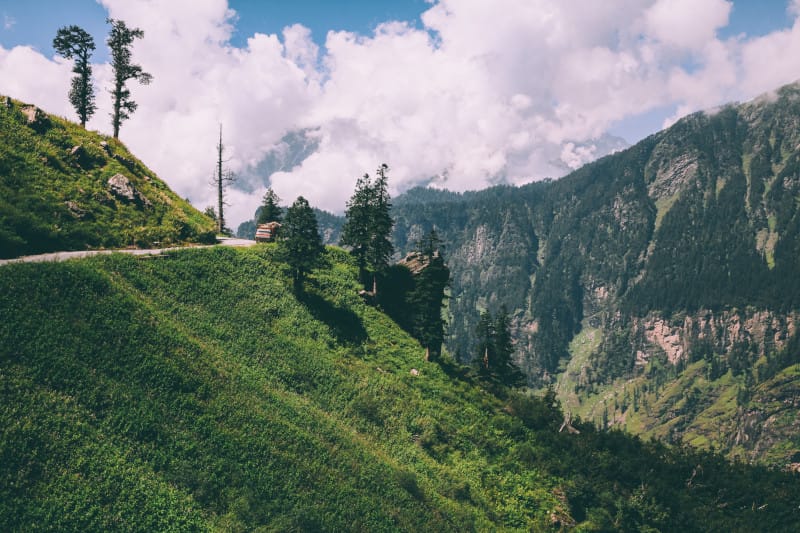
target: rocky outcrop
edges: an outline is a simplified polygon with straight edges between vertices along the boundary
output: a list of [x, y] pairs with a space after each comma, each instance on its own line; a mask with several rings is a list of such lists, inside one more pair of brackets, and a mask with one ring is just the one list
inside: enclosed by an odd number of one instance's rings
[[20, 108], [20, 110], [26, 120], [26, 124], [38, 132], [44, 131], [51, 126], [49, 117], [39, 108], [33, 105], [25, 105]]
[[152, 207], [152, 203], [139, 191], [135, 187], [128, 178], [123, 175], [118, 173], [111, 177], [107, 182], [109, 190], [114, 197], [125, 202], [134, 203], [148, 208]]
[[741, 311], [725, 311], [716, 313], [709, 311], [702, 311], [692, 314], [668, 318], [655, 313], [640, 319], [634, 319], [633, 330], [641, 342], [636, 348], [637, 364], [643, 365], [656, 353], [664, 353], [671, 364], [675, 364], [687, 358], [700, 342], [711, 347], [716, 353], [725, 354], [730, 352], [736, 344], [746, 344], [753, 347], [759, 356], [781, 350], [785, 344], [795, 333], [800, 322], [798, 313], [781, 314], [765, 310], [748, 309]]

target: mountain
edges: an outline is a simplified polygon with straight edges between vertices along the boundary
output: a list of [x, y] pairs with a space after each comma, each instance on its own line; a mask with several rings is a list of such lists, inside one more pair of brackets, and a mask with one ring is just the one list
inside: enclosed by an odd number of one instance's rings
[[220, 248], [188, 249], [147, 258], [115, 254], [59, 263], [13, 264], [0, 267], [0, 302], [0, 528], [4, 531], [448, 531], [533, 530], [790, 531], [796, 526], [800, 488], [794, 475], [726, 462], [718, 455], [638, 440], [617, 431], [601, 431], [576, 419], [567, 426], [551, 392], [542, 398], [514, 393], [451, 362], [425, 363], [422, 347], [378, 309], [361, 299], [355, 262], [341, 250], [327, 249], [324, 266], [311, 274], [303, 291], [296, 293], [274, 244], [241, 249]]
[[213, 222], [171, 191], [168, 186], [138, 160], [117, 140], [86, 130], [75, 124], [45, 113], [36, 107], [4, 97], [0, 99], [0, 258], [53, 251], [107, 248], [214, 241]]
[[394, 200], [395, 244], [401, 254], [433, 226], [445, 243], [452, 277], [447, 348], [464, 363], [475, 357], [474, 331], [481, 311], [506, 307], [513, 312], [517, 360], [533, 387], [553, 383], [566, 409], [587, 419], [651, 436], [724, 450], [729, 456], [781, 466], [800, 462], [800, 423], [796, 379], [800, 357], [797, 334], [800, 305], [800, 127], [800, 86], [793, 84], [747, 103], [694, 114], [628, 149], [600, 159], [559, 180], [462, 194], [420, 189]]

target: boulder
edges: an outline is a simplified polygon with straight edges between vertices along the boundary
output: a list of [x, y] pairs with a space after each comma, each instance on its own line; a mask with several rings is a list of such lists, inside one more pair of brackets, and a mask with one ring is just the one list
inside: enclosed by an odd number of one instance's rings
[[19, 108], [26, 120], [26, 124], [37, 131], [41, 131], [47, 129], [50, 125], [50, 121], [46, 114], [39, 108], [33, 105], [25, 105]]
[[147, 207], [152, 207], [152, 203], [143, 195], [135, 187], [128, 178], [123, 175], [118, 173], [111, 177], [107, 182], [110, 192], [117, 198], [129, 202], [134, 202]]
[[96, 152], [92, 153], [82, 145], [78, 145], [69, 150], [69, 154], [73, 161], [80, 167], [86, 170], [90, 170], [98, 166], [105, 164], [105, 158], [100, 154]]

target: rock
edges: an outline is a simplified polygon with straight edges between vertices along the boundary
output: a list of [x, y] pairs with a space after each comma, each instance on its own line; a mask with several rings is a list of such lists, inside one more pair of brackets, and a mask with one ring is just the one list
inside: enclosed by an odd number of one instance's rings
[[413, 367], [410, 371], [410, 375], [415, 376], [419, 376], [420, 373], [418, 369], [414, 368]]
[[134, 171], [135, 166], [135, 162], [132, 160], [118, 154], [113, 154], [113, 158], [130, 170]]
[[109, 188], [112, 194], [118, 198], [133, 202], [136, 198], [136, 192], [134, 187], [128, 178], [123, 175], [118, 173], [111, 177], [108, 181]]
[[111, 155], [111, 149], [109, 145], [106, 141], [101, 141], [99, 144], [102, 149], [108, 154]]
[[78, 166], [86, 170], [90, 170], [105, 163], [105, 159], [99, 154], [92, 154], [82, 145], [78, 145], [69, 150], [69, 155]]
[[111, 177], [107, 182], [111, 193], [118, 198], [130, 202], [134, 202], [147, 207], [152, 207], [152, 203], [143, 195], [138, 191], [128, 178], [123, 175], [118, 173]]
[[50, 121], [46, 114], [40, 109], [33, 105], [25, 105], [20, 108], [23, 115], [26, 119], [26, 124], [37, 131], [41, 131], [47, 129], [50, 125]]
[[77, 219], [81, 220], [85, 218], [87, 214], [87, 211], [79, 206], [76, 202], [72, 201], [66, 201], [65, 203], [71, 215]]

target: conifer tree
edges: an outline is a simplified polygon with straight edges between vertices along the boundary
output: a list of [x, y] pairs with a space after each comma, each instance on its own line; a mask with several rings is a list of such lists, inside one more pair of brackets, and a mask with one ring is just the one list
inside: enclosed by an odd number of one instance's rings
[[414, 288], [408, 298], [409, 306], [413, 313], [412, 333], [426, 349], [427, 358], [432, 361], [439, 357], [444, 337], [444, 320], [442, 316], [442, 308], [445, 296], [445, 290], [450, 280], [450, 272], [443, 258], [441, 242], [435, 230], [431, 230], [417, 245], [417, 251], [423, 255], [426, 266], [415, 278]]
[[479, 321], [476, 328], [477, 348], [476, 353], [476, 360], [479, 367], [483, 373], [488, 373], [494, 365], [495, 348], [494, 347], [494, 322], [488, 311], [483, 311], [480, 315]]
[[377, 294], [377, 274], [385, 270], [394, 251], [390, 238], [394, 223], [390, 215], [391, 203], [388, 188], [388, 165], [382, 164], [378, 169], [376, 178], [373, 183], [367, 173], [357, 181], [355, 192], [347, 204], [346, 221], [342, 231], [340, 244], [351, 247], [351, 253], [356, 256], [362, 279], [368, 266], [373, 274], [373, 294]]
[[353, 195], [347, 204], [347, 208], [345, 213], [346, 221], [343, 227], [339, 244], [351, 247], [351, 253], [355, 256], [362, 276], [366, 267], [367, 255], [370, 237], [371, 200], [373, 193], [369, 175], [365, 173], [357, 182]]
[[75, 109], [81, 124], [85, 129], [86, 123], [96, 110], [94, 88], [92, 84], [92, 68], [90, 62], [91, 53], [95, 50], [95, 43], [91, 35], [76, 25], [61, 27], [53, 41], [53, 47], [58, 54], [67, 59], [75, 59], [72, 71], [76, 76], [72, 79], [69, 94], [69, 100]]
[[135, 38], [142, 38], [145, 34], [138, 28], [128, 28], [124, 21], [108, 18], [107, 22], [112, 26], [107, 42], [111, 52], [112, 64], [114, 79], [114, 85], [111, 91], [113, 99], [112, 125], [114, 138], [119, 138], [119, 130], [122, 122], [128, 119], [138, 106], [131, 98], [130, 90], [126, 86], [127, 82], [133, 79], [144, 85], [148, 85], [152, 80], [152, 76], [148, 73], [143, 71], [142, 67], [132, 63], [131, 46]]
[[513, 345], [510, 331], [511, 319], [504, 305], [494, 318], [488, 311], [482, 312], [476, 329], [477, 344], [476, 357], [478, 366], [483, 374], [494, 376], [503, 383], [510, 386], [519, 386], [525, 382], [525, 377], [512, 361]]
[[263, 203], [261, 207], [257, 221], [257, 224], [265, 224], [271, 222], [280, 222], [282, 218], [282, 210], [279, 204], [281, 200], [272, 188], [268, 188], [263, 198]]
[[390, 196], [388, 190], [388, 179], [387, 175], [388, 165], [382, 164], [377, 170], [377, 176], [373, 186], [370, 204], [370, 227], [371, 233], [367, 253], [367, 262], [374, 273], [382, 272], [387, 267], [394, 250], [390, 237], [394, 222], [391, 217], [390, 211], [391, 207]]
[[318, 230], [317, 218], [306, 200], [301, 195], [287, 210], [281, 229], [280, 252], [281, 256], [289, 266], [294, 285], [296, 291], [300, 289], [307, 273], [317, 266], [320, 256], [324, 249]]

